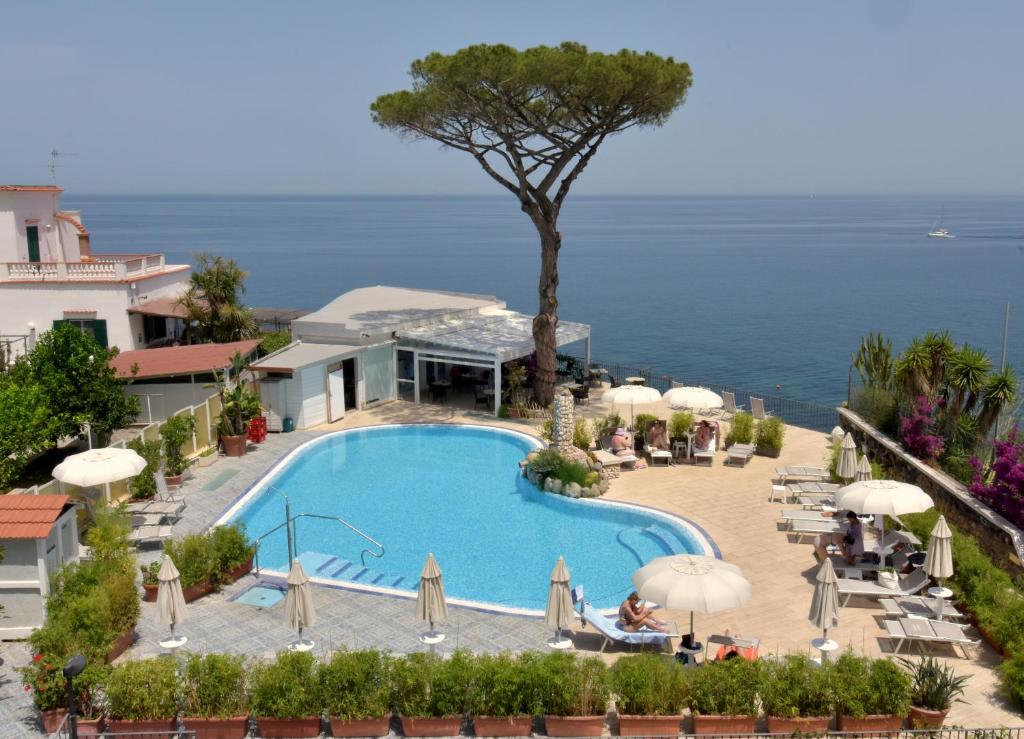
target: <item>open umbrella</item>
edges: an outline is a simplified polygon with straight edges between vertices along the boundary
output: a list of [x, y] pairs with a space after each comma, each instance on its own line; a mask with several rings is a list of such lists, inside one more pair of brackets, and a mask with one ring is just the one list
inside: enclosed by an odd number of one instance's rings
[[709, 389], [695, 386], [685, 386], [670, 389], [666, 392], [664, 398], [672, 409], [689, 409], [693, 410], [722, 408], [723, 404], [723, 398]]
[[837, 491], [835, 503], [838, 510], [851, 510], [859, 514], [875, 516], [879, 526], [880, 540], [884, 537], [884, 516], [894, 516], [922, 512], [933, 507], [933, 501], [922, 489], [915, 485], [891, 480], [867, 480], [851, 483]]
[[288, 588], [285, 600], [285, 609], [286, 621], [290, 628], [297, 629], [299, 639], [288, 647], [294, 651], [308, 651], [313, 648], [314, 644], [313, 640], [303, 639], [303, 629], [315, 625], [316, 619], [309, 579], [297, 557], [292, 563], [287, 579]]
[[822, 629], [823, 635], [820, 643], [815, 642], [815, 646], [822, 650], [823, 655], [834, 649], [834, 643], [828, 639], [828, 629], [838, 624], [839, 599], [838, 594], [838, 581], [831, 560], [826, 558], [816, 576], [816, 581], [809, 613], [809, 621], [818, 628]]
[[690, 610], [690, 643], [693, 644], [694, 612], [708, 614], [744, 606], [751, 594], [751, 586], [738, 566], [713, 557], [693, 555], [673, 555], [654, 559], [634, 573], [632, 581], [637, 592], [641, 597], [672, 610]]
[[570, 589], [570, 574], [564, 562], [564, 558], [560, 556], [551, 574], [547, 604], [545, 612], [545, 623], [555, 629], [554, 638], [548, 642], [549, 646], [555, 649], [568, 649], [572, 644], [571, 640], [562, 636], [562, 630], [568, 627], [572, 622], [575, 616]]
[[187, 641], [187, 637], [179, 637], [175, 635], [175, 627], [186, 619], [186, 606], [181, 585], [179, 572], [169, 556], [164, 555], [157, 577], [158, 583], [156, 602], [158, 622], [170, 627], [170, 637], [159, 642], [162, 647], [172, 649], [180, 647]]
[[943, 581], [953, 575], [953, 562], [951, 546], [952, 533], [944, 517], [941, 514], [932, 529], [924, 563], [924, 568], [927, 574], [938, 581], [938, 587], [928, 590], [937, 600], [937, 617], [941, 621], [945, 598], [953, 593], [944, 587]]
[[52, 473], [54, 478], [64, 483], [84, 488], [94, 487], [136, 476], [144, 470], [147, 464], [146, 460], [133, 450], [109, 447], [88, 450], [78, 454], [70, 455], [54, 468]]
[[857, 463], [856, 446], [855, 442], [851, 433], [847, 432], [843, 439], [841, 446], [840, 456], [836, 471], [836, 475], [845, 480], [853, 480], [856, 475], [856, 467]]
[[660, 392], [656, 389], [648, 386], [632, 385], [624, 385], [604, 391], [602, 401], [617, 406], [630, 408], [630, 427], [633, 423], [635, 405], [645, 405], [658, 402], [662, 397]]
[[870, 462], [865, 454], [861, 456], [857, 464], [855, 472], [855, 481], [863, 481], [872, 479], [872, 470]]
[[435, 631], [435, 624], [447, 618], [448, 612], [441, 571], [432, 553], [429, 553], [421, 574], [417, 598], [417, 617], [421, 620], [427, 621], [429, 625], [429, 631], [420, 636], [421, 641], [428, 644], [434, 644], [444, 640], [445, 634]]

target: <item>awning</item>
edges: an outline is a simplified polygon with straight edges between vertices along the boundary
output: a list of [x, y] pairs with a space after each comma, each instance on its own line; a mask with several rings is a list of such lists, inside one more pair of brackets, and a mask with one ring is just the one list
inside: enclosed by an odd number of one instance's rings
[[306, 343], [302, 342], [296, 342], [281, 350], [259, 360], [251, 365], [252, 369], [261, 372], [290, 372], [303, 367], [317, 363], [335, 361], [355, 354], [368, 347], [359, 345]]
[[187, 315], [185, 309], [178, 302], [178, 297], [165, 297], [150, 300], [128, 308], [126, 312], [135, 314], [186, 319]]

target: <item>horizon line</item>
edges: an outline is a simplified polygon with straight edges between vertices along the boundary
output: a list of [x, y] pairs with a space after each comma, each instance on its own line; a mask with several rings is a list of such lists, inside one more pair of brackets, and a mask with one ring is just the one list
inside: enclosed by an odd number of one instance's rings
[[[638, 199], [699, 198], [798, 198], [805, 199], [851, 197], [862, 197], [977, 198], [981, 197], [1024, 198], [1024, 192], [838, 192], [812, 193], [788, 192], [773, 193], [761, 192], [739, 193], [582, 193], [574, 195], [572, 199], [609, 198]], [[486, 194], [476, 193], [358, 193], [288, 192], [127, 192], [75, 191], [64, 188], [63, 197], [87, 196], [94, 197], [218, 197], [241, 198], [249, 197], [268, 198], [413, 198], [432, 199], [455, 198], [482, 199], [509, 199], [507, 195], [500, 192]]]

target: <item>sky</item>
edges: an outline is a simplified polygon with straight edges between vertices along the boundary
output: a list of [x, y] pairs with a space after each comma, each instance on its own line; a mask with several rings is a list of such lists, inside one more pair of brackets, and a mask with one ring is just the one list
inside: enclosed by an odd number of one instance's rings
[[429, 142], [405, 140], [372, 124], [368, 107], [377, 95], [407, 87], [409, 63], [433, 51], [450, 52], [474, 43], [506, 43], [520, 48], [574, 39], [602, 52], [631, 47], [688, 61], [695, 79], [687, 101], [663, 128], [631, 130], [607, 141], [573, 191], [590, 194], [1024, 194], [1024, 87], [1024, 3], [1014, 0], [973, 3], [918, 0], [866, 0], [862, 2], [642, 2], [562, 0], [558, 2], [235, 2], [5, 2], [0, 25], [0, 73], [6, 95], [0, 122], [0, 183], [46, 183], [51, 149], [75, 154], [58, 160], [58, 179], [70, 194], [496, 194], [500, 191], [469, 156]]

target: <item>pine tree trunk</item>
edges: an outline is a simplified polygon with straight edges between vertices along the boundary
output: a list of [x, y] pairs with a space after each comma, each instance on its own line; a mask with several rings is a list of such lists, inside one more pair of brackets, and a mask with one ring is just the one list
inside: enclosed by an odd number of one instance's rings
[[552, 219], [545, 218], [540, 212], [529, 213], [541, 237], [541, 266], [538, 289], [539, 304], [538, 312], [533, 321], [533, 334], [537, 359], [537, 374], [534, 386], [534, 398], [544, 408], [553, 401], [557, 365], [556, 352], [557, 301], [558, 273], [558, 255], [561, 244], [561, 235]]

